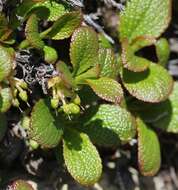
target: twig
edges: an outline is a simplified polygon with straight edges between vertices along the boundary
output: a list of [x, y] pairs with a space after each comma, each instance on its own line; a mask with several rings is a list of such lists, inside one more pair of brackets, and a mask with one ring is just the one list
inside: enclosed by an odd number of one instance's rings
[[91, 17], [91, 15], [84, 15], [84, 18], [85, 22], [93, 27], [99, 32], [103, 34], [110, 43], [114, 44], [114, 40], [107, 34], [105, 32], [101, 26], [94, 21]]
[[174, 60], [170, 60], [169, 63], [169, 64], [174, 65], [178, 64], [178, 59], [172, 59]]
[[82, 7], [80, 8], [84, 7], [83, 0], [62, 0], [62, 1], [71, 5], [72, 6], [73, 6]]
[[123, 4], [115, 2], [114, 0], [104, 0], [104, 3], [109, 6], [112, 6], [116, 8], [121, 11], [125, 9], [124, 8]]
[[170, 175], [172, 179], [174, 184], [176, 187], [177, 190], [178, 188], [178, 181], [177, 180], [178, 178], [175, 171], [175, 168], [171, 167], [170, 170]]

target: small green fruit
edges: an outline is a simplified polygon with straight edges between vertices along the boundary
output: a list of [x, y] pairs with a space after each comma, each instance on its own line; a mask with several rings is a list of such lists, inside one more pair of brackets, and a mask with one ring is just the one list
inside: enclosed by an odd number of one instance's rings
[[19, 101], [17, 100], [19, 99], [13, 99], [12, 104], [14, 107], [19, 107], [20, 105]]
[[55, 98], [51, 99], [51, 104], [52, 108], [57, 109], [59, 104], [59, 99]]
[[67, 104], [63, 105], [63, 111], [67, 114], [79, 114], [80, 112], [80, 107], [77, 105], [73, 103], [69, 103], [71, 104]]
[[13, 91], [14, 98], [15, 97], [16, 97], [18, 92], [19, 91], [15, 88]]
[[27, 92], [23, 90], [22, 89], [19, 93], [19, 96], [21, 99], [22, 100], [25, 102], [27, 102], [28, 98]]
[[20, 85], [23, 89], [27, 89], [28, 87], [27, 83], [23, 81], [21, 83], [20, 81]]
[[74, 104], [79, 105], [81, 104], [81, 100], [79, 96], [77, 94], [73, 101]]
[[32, 149], [32, 150], [36, 150], [39, 146], [39, 144], [35, 141], [30, 139], [29, 144]]

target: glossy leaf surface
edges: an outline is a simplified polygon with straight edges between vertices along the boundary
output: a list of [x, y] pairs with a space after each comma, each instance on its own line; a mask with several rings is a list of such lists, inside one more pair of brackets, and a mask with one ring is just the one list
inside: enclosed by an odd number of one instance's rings
[[[128, 42], [127, 41], [123, 41], [122, 46], [122, 52], [121, 57], [123, 66], [129, 70], [135, 72], [140, 72], [145, 70], [149, 67], [150, 63], [150, 61], [142, 57], [136, 56], [135, 53], [135, 47], [133, 46], [129, 46]], [[137, 49], [138, 47], [138, 42], [137, 44]], [[140, 43], [143, 42], [142, 40]]]
[[43, 49], [45, 44], [44, 43], [41, 38], [38, 30], [38, 19], [36, 15], [34, 14], [32, 14], [29, 18], [26, 24], [26, 25], [25, 31], [26, 37], [31, 46], [38, 49]]
[[76, 181], [83, 185], [92, 185], [99, 180], [100, 177], [102, 172], [102, 166], [100, 157], [95, 147], [90, 141], [89, 137], [85, 134], [71, 129], [67, 129], [65, 135], [64, 133], [63, 149], [63, 153], [66, 166], [69, 172]]
[[121, 85], [116, 81], [112, 79], [104, 77], [94, 80], [95, 79], [88, 79], [86, 80], [88, 84], [98, 96], [108, 101], [116, 103], [120, 103], [123, 97], [123, 91]]
[[3, 87], [0, 92], [0, 112], [6, 112], [10, 107], [12, 103], [12, 93], [10, 88], [8, 87]]
[[70, 12], [63, 15], [54, 23], [52, 27], [50, 32], [48, 33], [48, 37], [52, 38], [54, 40], [61, 40], [67, 38], [69, 38], [71, 36], [75, 29], [79, 27], [82, 21], [82, 15], [80, 11], [73, 11], [75, 12]]
[[116, 78], [118, 70], [117, 65], [115, 59], [114, 53], [113, 53], [112, 49], [100, 48], [99, 51], [99, 61], [98, 61], [101, 67], [101, 71], [100, 76], [103, 77]]
[[36, 141], [39, 144], [44, 147], [51, 148], [57, 146], [61, 138], [62, 133], [62, 127], [61, 129], [62, 124], [55, 116], [50, 109], [49, 104], [48, 102], [42, 99], [35, 104], [31, 116], [31, 124], [29, 132], [31, 139]]
[[170, 21], [171, 17], [171, 5], [172, 1], [170, 0], [132, 0], [127, 2], [127, 5], [124, 11], [121, 13], [120, 18], [119, 30], [120, 32], [120, 40], [122, 41], [127, 38], [130, 42], [136, 38], [140, 36], [146, 35], [149, 36], [156, 38], [160, 36], [164, 31], [167, 27]]
[[57, 20], [57, 19], [68, 11], [67, 7], [65, 7], [62, 3], [58, 3], [54, 1], [47, 0], [43, 2], [44, 1], [37, 2], [29, 0], [25, 0], [27, 1], [23, 1], [21, 5], [17, 8], [17, 13], [18, 15], [23, 17], [26, 18], [29, 14], [33, 14], [33, 13], [37, 14], [40, 18], [47, 19], [49, 21], [53, 21]]
[[143, 121], [139, 119], [137, 119], [138, 140], [138, 157], [139, 167], [142, 174], [146, 176], [151, 176], [155, 175], [158, 171], [160, 167], [161, 162], [160, 147], [158, 138], [155, 132], [143, 123]]
[[5, 48], [1, 46], [0, 47], [0, 82], [6, 78], [10, 74], [12, 67], [13, 63], [12, 65], [13, 60], [12, 56], [9, 51]]
[[148, 70], [141, 72], [137, 73], [129, 71], [125, 69], [121, 72], [122, 78], [123, 83], [125, 87], [129, 92], [132, 95], [138, 99], [139, 99], [146, 102], [152, 102], [154, 103], [163, 101], [167, 99], [172, 90], [173, 84], [173, 82], [172, 78], [167, 71], [161, 66], [157, 64], [151, 63]]
[[88, 69], [92, 66], [97, 64], [98, 62], [98, 48], [99, 48], [97, 35], [96, 35], [95, 31], [88, 27], [80, 27], [79, 29], [75, 30], [71, 40], [70, 50], [70, 54], [71, 62], [73, 66], [75, 75], [78, 75], [82, 73]]
[[88, 134], [92, 141], [98, 145], [105, 146], [116, 146], [120, 144], [122, 142], [127, 142], [133, 138], [135, 134], [135, 121], [134, 119], [128, 111], [123, 108], [119, 107], [120, 106], [106, 104], [102, 104], [102, 105], [90, 108], [81, 119], [81, 120], [83, 124], [80, 128], [82, 131]]
[[44, 50], [43, 48], [44, 54], [44, 58], [47, 63], [53, 64], [57, 61], [58, 57], [58, 55], [57, 51], [53, 48], [49, 46], [44, 46]]
[[[169, 98], [166, 102], [164, 102], [161, 104], [156, 105], [152, 107], [152, 113], [155, 113], [155, 117], [152, 117], [156, 119], [152, 121], [153, 125], [154, 126], [167, 131], [168, 132], [178, 133], [178, 83], [176, 83], [175, 82], [173, 91], [171, 94]], [[151, 113], [151, 110], [150, 111]]]

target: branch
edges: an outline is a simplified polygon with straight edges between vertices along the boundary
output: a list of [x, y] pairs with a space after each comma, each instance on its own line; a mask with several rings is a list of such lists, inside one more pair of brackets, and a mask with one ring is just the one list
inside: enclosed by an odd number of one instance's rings
[[102, 27], [91, 18], [91, 15], [84, 15], [84, 18], [85, 22], [93, 27], [99, 32], [103, 34], [108, 40], [110, 43], [114, 44], [114, 40], [107, 34], [105, 32]]
[[106, 5], [108, 6], [112, 6], [120, 10], [120, 11], [124, 10], [124, 5], [122, 3], [118, 3], [114, 1], [116, 0], [103, 0]]

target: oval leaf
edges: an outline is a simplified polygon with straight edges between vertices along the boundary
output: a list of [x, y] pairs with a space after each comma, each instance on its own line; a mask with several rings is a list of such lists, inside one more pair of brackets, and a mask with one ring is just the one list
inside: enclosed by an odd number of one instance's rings
[[71, 36], [75, 29], [79, 27], [82, 21], [82, 15], [80, 11], [73, 11], [75, 12], [70, 12], [63, 15], [54, 23], [52, 27], [50, 32], [46, 35], [54, 40], [61, 40], [67, 38], [69, 38]]
[[6, 112], [10, 107], [12, 103], [12, 97], [13, 99], [11, 89], [9, 87], [5, 87], [1, 89], [0, 96], [0, 112]]
[[153, 108], [152, 112], [158, 111], [157, 112], [154, 122], [153, 120], [153, 126], [160, 128], [167, 131], [168, 132], [178, 133], [178, 84], [177, 81], [174, 85], [174, 88], [172, 93], [167, 101], [162, 103], [163, 104], [155, 105]]
[[49, 46], [44, 46], [44, 50], [43, 48], [44, 54], [44, 58], [45, 62], [52, 64], [53, 64], [57, 61], [58, 57], [58, 55], [57, 51], [53, 48]]
[[116, 81], [112, 79], [104, 77], [102, 77], [102, 78], [94, 80], [92, 79], [88, 79], [86, 80], [88, 84], [98, 96], [108, 101], [116, 103], [120, 103], [123, 97], [123, 91], [121, 85]]
[[120, 18], [119, 30], [120, 34], [120, 40], [123, 41], [124, 39], [128, 39], [129, 43], [137, 37], [145, 35], [157, 38], [158, 37], [162, 34], [167, 27], [170, 21], [171, 17], [171, 7], [172, 1], [170, 0], [130, 0], [132, 1], [127, 1], [127, 5], [125, 10], [121, 13]]
[[36, 141], [39, 144], [44, 147], [51, 148], [57, 146], [61, 138], [62, 134], [62, 128], [58, 125], [62, 125], [58, 118], [56, 118], [52, 112], [49, 107], [50, 104], [46, 101], [41, 99], [35, 105], [32, 112], [31, 117], [31, 125], [29, 130], [29, 134], [32, 140]]
[[151, 176], [155, 175], [158, 171], [160, 167], [161, 162], [160, 147], [158, 138], [155, 132], [144, 124], [140, 119], [137, 119], [138, 140], [138, 155], [139, 167], [142, 174], [146, 176]]
[[45, 44], [44, 43], [42, 40], [38, 31], [38, 19], [36, 15], [34, 14], [32, 14], [29, 18], [26, 24], [25, 32], [26, 36], [27, 39], [31, 46], [38, 49], [43, 49]]
[[0, 40], [3, 41], [7, 40], [8, 38], [12, 32], [13, 31], [9, 28], [8, 23], [8, 21], [5, 15], [1, 12], [0, 15], [0, 27], [1, 25], [0, 30]]
[[[128, 108], [130, 111], [135, 113], [146, 123], [151, 123], [152, 125], [156, 122], [161, 119], [161, 120], [169, 114], [169, 116], [171, 116], [172, 110], [171, 104], [169, 99], [160, 103], [158, 103], [154, 104], [141, 101], [136, 99], [132, 99], [131, 101], [128, 100], [127, 104]], [[168, 120], [167, 123], [168, 124], [170, 120]]]
[[164, 68], [168, 62], [168, 61], [170, 54], [170, 49], [168, 41], [164, 38], [162, 38], [158, 40], [156, 44], [156, 52], [159, 62], [159, 64], [163, 66]]
[[135, 133], [135, 121], [131, 114], [124, 109], [118, 106], [106, 104], [102, 104], [102, 105], [94, 107], [88, 110], [84, 116], [82, 116], [81, 121], [84, 125], [79, 128], [84, 132], [87, 133], [93, 142], [101, 146], [116, 146], [120, 144], [121, 142], [125, 142], [124, 143], [129, 141], [134, 137]]
[[49, 21], [55, 21], [61, 16], [67, 12], [69, 12], [68, 11], [67, 7], [62, 4], [63, 3], [58, 3], [54, 1], [49, 0], [34, 2], [30, 0], [24, 0], [17, 9], [17, 15], [18, 15], [25, 18], [31, 13], [33, 13], [37, 14], [40, 18], [45, 19], [47, 19]]
[[99, 49], [98, 39], [96, 34], [94, 30], [88, 27], [80, 27], [79, 29], [75, 30], [75, 31], [72, 37], [70, 48], [70, 56], [71, 62], [73, 66], [75, 75], [78, 75], [90, 68], [92, 66], [97, 64], [98, 62], [98, 58], [97, 60], [98, 54], [98, 47]]
[[163, 101], [168, 98], [168, 97], [172, 90], [173, 85], [173, 81], [172, 78], [167, 71], [161, 66], [157, 64], [151, 63], [148, 70], [141, 72], [137, 73], [129, 71], [130, 70], [123, 69], [121, 73], [123, 83], [125, 87], [129, 92], [132, 95], [138, 99], [139, 99], [146, 102], [152, 102], [154, 103]]
[[146, 59], [135, 55], [135, 47], [129, 46], [128, 41], [123, 41], [122, 46], [122, 52], [121, 57], [123, 66], [129, 70], [135, 72], [141, 72], [145, 70], [149, 67], [150, 63], [150, 61]]
[[112, 49], [100, 48], [99, 51], [99, 63], [101, 66], [101, 71], [100, 76], [103, 77], [116, 78], [118, 70], [117, 65], [115, 59], [114, 53], [113, 53]]
[[69, 172], [76, 181], [83, 185], [92, 185], [99, 180], [100, 177], [102, 172], [102, 166], [100, 157], [95, 147], [90, 141], [89, 137], [86, 134], [77, 132], [77, 131], [71, 129], [67, 129], [65, 132], [64, 136], [63, 147], [63, 152], [65, 163]]
[[44, 7], [48, 9], [49, 11], [48, 17], [48, 21], [55, 21], [64, 14], [68, 12], [68, 11], [65, 6], [61, 3], [55, 2], [56, 1], [46, 0], [45, 2], [41, 2], [37, 3], [33, 6], [33, 10], [35, 10], [35, 8], [39, 8], [39, 7], [43, 8]]
[[6, 78], [7, 77], [8, 77], [11, 71], [13, 63], [12, 64], [13, 60], [11, 54], [9, 53], [7, 49], [1, 46], [0, 47], [0, 82]]

